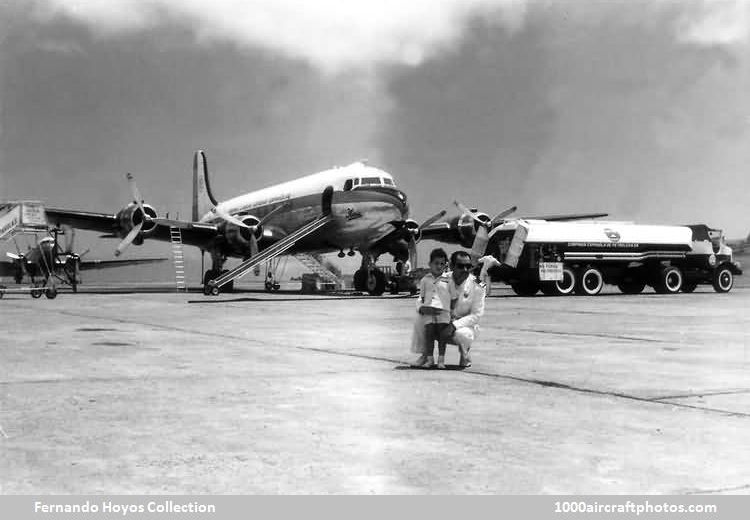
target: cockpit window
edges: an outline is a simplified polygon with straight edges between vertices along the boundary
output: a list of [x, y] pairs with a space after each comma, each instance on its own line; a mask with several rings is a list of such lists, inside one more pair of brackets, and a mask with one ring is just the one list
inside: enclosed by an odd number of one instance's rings
[[366, 185], [380, 185], [381, 181], [379, 177], [365, 177], [361, 179], [361, 184]]
[[344, 184], [343, 190], [346, 191], [348, 191], [352, 189], [353, 182], [352, 179], [347, 179]]
[[391, 179], [387, 178], [383, 178], [383, 181], [385, 185], [393, 185], [393, 181]]

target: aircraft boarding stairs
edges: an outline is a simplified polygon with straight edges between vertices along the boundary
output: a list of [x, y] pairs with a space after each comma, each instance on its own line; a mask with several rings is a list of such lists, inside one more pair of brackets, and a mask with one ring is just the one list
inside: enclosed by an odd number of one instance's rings
[[323, 264], [321, 256], [316, 254], [302, 253], [297, 253], [294, 256], [300, 263], [312, 272], [318, 275], [322, 281], [334, 285], [336, 290], [340, 290], [344, 287], [344, 283], [342, 279]]
[[333, 216], [329, 213], [323, 215], [307, 224], [285, 238], [265, 249], [261, 251], [256, 255], [244, 261], [238, 266], [206, 284], [203, 291], [207, 295], [218, 295], [220, 292], [220, 287], [243, 276], [252, 270], [256, 266], [273, 259], [283, 254], [294, 246], [298, 241], [319, 229], [333, 220]]

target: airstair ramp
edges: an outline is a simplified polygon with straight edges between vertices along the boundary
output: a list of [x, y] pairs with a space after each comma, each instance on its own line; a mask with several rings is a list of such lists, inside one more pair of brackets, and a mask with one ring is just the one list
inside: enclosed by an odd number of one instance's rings
[[256, 255], [243, 262], [235, 268], [227, 272], [221, 276], [208, 283], [204, 290], [208, 294], [217, 295], [220, 291], [220, 287], [243, 276], [252, 270], [256, 266], [273, 259], [283, 254], [293, 247], [298, 241], [308, 236], [333, 220], [333, 218], [330, 214], [326, 214], [312, 221], [278, 242], [263, 250]]
[[303, 253], [297, 253], [294, 256], [299, 262], [311, 272], [315, 274], [325, 283], [333, 285], [335, 290], [343, 289], [344, 285], [343, 279], [324, 265], [321, 256], [317, 254]]

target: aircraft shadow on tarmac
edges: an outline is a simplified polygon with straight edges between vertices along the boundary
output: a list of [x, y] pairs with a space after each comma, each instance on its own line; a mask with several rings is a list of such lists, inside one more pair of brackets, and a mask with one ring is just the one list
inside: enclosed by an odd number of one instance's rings
[[214, 297], [197, 300], [188, 300], [188, 303], [204, 304], [225, 303], [250, 302], [279, 302], [302, 301], [320, 301], [343, 300], [380, 300], [403, 299], [413, 298], [413, 296], [407, 294], [401, 295], [373, 296], [365, 294], [335, 294], [320, 296], [313, 294], [307, 294], [303, 295], [298, 292], [289, 292], [285, 294], [282, 292], [269, 293], [258, 290], [258, 294], [264, 294], [264, 297], [243, 296], [237, 297], [229, 297], [217, 299]]

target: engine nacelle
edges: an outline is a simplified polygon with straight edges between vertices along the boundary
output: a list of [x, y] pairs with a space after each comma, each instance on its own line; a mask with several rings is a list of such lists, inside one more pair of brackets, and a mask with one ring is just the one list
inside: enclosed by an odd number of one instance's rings
[[[462, 246], [467, 248], [472, 246], [474, 241], [479, 224], [470, 215], [464, 214], [458, 217], [456, 225]], [[473, 210], [472, 212], [476, 218], [480, 220], [481, 222], [489, 224], [491, 218], [486, 213], [478, 212]]]
[[251, 241], [253, 234], [256, 240], [260, 240], [263, 234], [263, 229], [258, 218], [250, 215], [240, 219], [248, 228], [238, 226], [230, 222], [224, 223], [224, 233], [227, 243], [235, 250], [245, 256], [250, 256], [252, 251], [251, 246]]
[[144, 219], [143, 213], [139, 207], [133, 202], [118, 212], [116, 216], [120, 229], [119, 235], [124, 238], [134, 227], [143, 222], [138, 238], [132, 242], [139, 246], [143, 241], [143, 237], [149, 235], [155, 229], [156, 225], [150, 218], [157, 218], [157, 214], [154, 208], [146, 203], [142, 205], [145, 212], [148, 218]]

